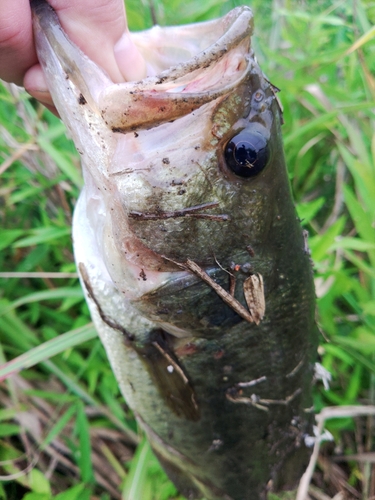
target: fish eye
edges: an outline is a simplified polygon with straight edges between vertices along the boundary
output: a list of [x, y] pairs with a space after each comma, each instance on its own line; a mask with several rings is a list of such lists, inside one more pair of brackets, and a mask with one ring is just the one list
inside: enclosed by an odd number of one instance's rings
[[270, 152], [268, 144], [268, 134], [265, 128], [257, 123], [253, 123], [236, 135], [227, 143], [224, 154], [227, 165], [237, 176], [248, 178], [258, 175], [267, 165], [270, 157]]

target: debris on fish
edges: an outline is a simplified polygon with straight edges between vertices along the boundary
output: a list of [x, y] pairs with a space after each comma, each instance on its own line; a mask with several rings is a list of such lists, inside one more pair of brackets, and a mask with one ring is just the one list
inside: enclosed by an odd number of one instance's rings
[[75, 209], [73, 232], [75, 257], [91, 313], [124, 397], [148, 436], [154, 452], [177, 487], [188, 499], [227, 500], [264, 500], [269, 492], [295, 488], [312, 452], [305, 446], [304, 437], [312, 434], [313, 419], [311, 390], [317, 338], [314, 320], [315, 301], [311, 265], [292, 199], [285, 163], [280, 129], [281, 113], [273, 85], [263, 76], [250, 45], [254, 19], [249, 7], [238, 7], [219, 20], [177, 27], [155, 28], [131, 35], [144, 59], [150, 75], [141, 80], [116, 84], [69, 40], [61, 27], [57, 15], [44, 0], [32, 0], [33, 20], [38, 56], [44, 70], [53, 100], [81, 155], [85, 184]]

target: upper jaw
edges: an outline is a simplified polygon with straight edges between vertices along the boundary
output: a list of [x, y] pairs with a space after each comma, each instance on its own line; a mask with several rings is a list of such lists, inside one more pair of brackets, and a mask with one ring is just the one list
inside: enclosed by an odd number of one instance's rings
[[182, 117], [203, 105], [229, 93], [245, 78], [252, 63], [250, 55], [250, 37], [252, 30], [252, 11], [247, 7], [238, 7], [220, 19], [204, 23], [165, 28], [155, 27], [150, 30], [134, 34], [134, 41], [145, 59], [151, 75], [140, 81], [114, 84], [102, 70], [71, 42], [62, 29], [55, 11], [45, 2], [33, 0], [34, 27], [38, 56], [46, 73], [54, 103], [64, 121], [64, 115], [75, 112], [83, 118], [87, 113], [82, 103], [87, 104], [91, 112], [112, 132], [126, 132], [152, 127]]

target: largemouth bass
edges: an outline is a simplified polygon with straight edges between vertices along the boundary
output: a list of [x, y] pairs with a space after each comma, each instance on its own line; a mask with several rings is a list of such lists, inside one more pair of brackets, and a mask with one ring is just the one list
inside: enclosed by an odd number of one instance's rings
[[248, 7], [238, 7], [221, 19], [200, 24], [165, 28], [156, 27], [132, 36], [145, 60], [149, 76], [140, 81], [115, 84], [70, 41], [60, 26], [57, 14], [44, 1], [32, 1], [36, 46], [56, 108], [70, 132], [81, 157], [85, 185], [75, 209], [73, 231], [75, 257], [90, 310], [122, 392], [167, 473], [187, 498], [214, 500], [256, 500], [266, 498], [267, 492], [294, 488], [310, 457], [303, 439], [312, 432], [311, 385], [316, 344], [314, 292], [310, 260], [290, 192], [280, 132], [281, 111], [273, 87], [262, 72], [251, 49], [252, 13]]

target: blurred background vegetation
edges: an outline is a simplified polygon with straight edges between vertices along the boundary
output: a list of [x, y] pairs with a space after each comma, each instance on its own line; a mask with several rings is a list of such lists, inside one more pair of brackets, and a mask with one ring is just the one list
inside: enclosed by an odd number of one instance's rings
[[[93, 329], [75, 272], [71, 239], [72, 212], [82, 184], [78, 156], [61, 123], [19, 88], [1, 84], [0, 97], [0, 365], [14, 359], [14, 363], [0, 366], [0, 500], [67, 500], [84, 499], [182, 500], [158, 465], [117, 388], [104, 351]], [[265, 74], [280, 89], [285, 121], [283, 130], [286, 158], [298, 212], [309, 239], [315, 271], [318, 302], [317, 318], [322, 333], [319, 351], [321, 363], [333, 375], [329, 389], [318, 383], [315, 387], [316, 412], [331, 405], [375, 404], [375, 1], [366, 0], [318, 1], [276, 0], [255, 0], [250, 3], [255, 15], [254, 50]], [[310, 494], [312, 498], [326, 500], [343, 491], [341, 498], [370, 498], [375, 496], [373, 424], [372, 417], [331, 419], [326, 425], [336, 440], [322, 448]], [[156, 21], [160, 25], [194, 22], [219, 17], [243, 2], [216, 0], [149, 0], [129, 0], [126, 5], [131, 30], [146, 29]]]

